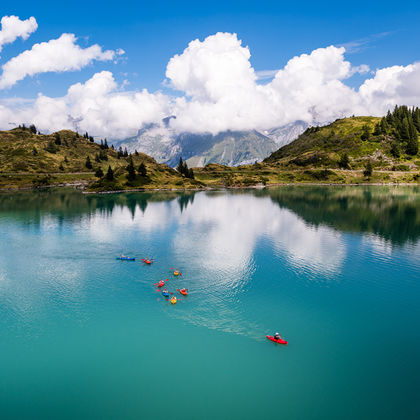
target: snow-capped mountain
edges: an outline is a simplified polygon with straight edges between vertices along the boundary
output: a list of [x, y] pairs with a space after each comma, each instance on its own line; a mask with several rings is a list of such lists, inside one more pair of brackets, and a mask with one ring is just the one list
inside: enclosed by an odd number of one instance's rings
[[283, 127], [275, 128], [262, 132], [254, 130], [242, 131], [225, 131], [214, 135], [210, 133], [178, 133], [170, 127], [170, 121], [174, 116], [164, 118], [160, 124], [155, 123], [146, 125], [139, 130], [136, 136], [119, 141], [113, 142], [116, 147], [126, 148], [130, 152], [138, 151], [154, 157], [158, 162], [167, 164], [173, 167], [177, 165], [180, 157], [187, 161], [188, 165], [193, 167], [204, 166], [209, 163], [217, 163], [234, 166], [262, 161], [274, 151], [293, 140], [309, 126], [301, 120]]

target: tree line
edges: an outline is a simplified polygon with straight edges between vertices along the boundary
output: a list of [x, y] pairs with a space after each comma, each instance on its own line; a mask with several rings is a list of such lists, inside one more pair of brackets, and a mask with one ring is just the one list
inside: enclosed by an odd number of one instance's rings
[[[402, 106], [396, 106], [392, 112], [388, 111], [386, 116], [384, 116], [374, 129], [373, 135], [379, 136], [378, 135], [390, 136], [394, 139], [391, 144], [391, 154], [395, 157], [399, 157], [402, 151], [412, 156], [416, 155], [419, 151], [418, 136], [420, 132], [420, 108], [416, 107], [410, 108], [404, 105]], [[370, 135], [365, 125], [361, 140], [369, 139]]]
[[179, 162], [176, 169], [180, 174], [185, 176], [187, 178], [194, 179], [194, 172], [192, 168], [188, 168], [188, 166], [186, 162], [180, 157]]

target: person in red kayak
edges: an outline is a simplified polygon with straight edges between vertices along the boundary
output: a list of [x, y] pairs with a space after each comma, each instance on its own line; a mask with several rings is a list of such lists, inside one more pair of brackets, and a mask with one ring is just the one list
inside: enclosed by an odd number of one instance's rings
[[281, 339], [281, 337], [278, 332], [276, 332], [273, 337], [273, 338], [277, 340]]

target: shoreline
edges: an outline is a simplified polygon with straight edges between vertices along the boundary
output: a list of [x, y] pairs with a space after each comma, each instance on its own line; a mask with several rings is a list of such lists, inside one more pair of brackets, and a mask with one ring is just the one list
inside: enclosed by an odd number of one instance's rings
[[163, 187], [149, 188], [141, 188], [97, 191], [85, 191], [86, 184], [78, 182], [76, 183], [60, 184], [35, 187], [22, 187], [0, 188], [0, 193], [27, 191], [39, 191], [51, 189], [58, 189], [71, 188], [79, 191], [83, 194], [116, 194], [134, 192], [160, 192], [205, 191], [228, 190], [251, 189], [262, 189], [286, 186], [351, 186], [355, 187], [366, 186], [420, 186], [420, 182], [415, 182], [409, 183], [405, 182], [397, 183], [399, 182], [378, 183], [380, 182], [348, 183], [320, 182], [292, 182], [286, 183], [260, 184], [241, 186], [226, 186], [222, 185], [214, 186], [206, 186], [199, 188], [179, 188], [171, 187], [167, 188]]

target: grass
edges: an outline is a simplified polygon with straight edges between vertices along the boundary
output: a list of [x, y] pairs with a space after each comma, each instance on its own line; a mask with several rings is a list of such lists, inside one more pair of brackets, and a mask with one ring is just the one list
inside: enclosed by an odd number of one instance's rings
[[[375, 167], [390, 171], [392, 167], [404, 162], [414, 169], [417, 165], [418, 156], [410, 156], [403, 154], [398, 158], [391, 155], [391, 145], [394, 138], [389, 135], [373, 135], [373, 129], [380, 119], [376, 117], [351, 117], [337, 120], [331, 124], [321, 127], [314, 127], [307, 130], [296, 140], [275, 152], [264, 161], [267, 163], [288, 168], [311, 167], [318, 167], [339, 168], [339, 162], [344, 153], [350, 157], [350, 168], [355, 169], [362, 169], [368, 159], [372, 160]], [[369, 140], [362, 140], [361, 136], [365, 125], [371, 128], [371, 136]]]
[[[146, 166], [147, 177], [141, 177], [137, 175], [135, 180], [129, 182], [126, 169], [131, 157], [118, 157], [117, 152], [111, 149], [102, 150], [99, 144], [94, 143], [72, 131], [65, 130], [49, 135], [35, 134], [26, 129], [17, 129], [0, 132], [0, 189], [9, 189], [42, 187], [77, 183], [89, 190], [95, 191], [108, 190], [171, 188], [196, 188], [200, 186], [199, 182], [185, 178], [169, 166], [157, 163], [153, 158], [141, 153], [131, 155], [136, 169], [142, 163]], [[105, 174], [110, 165], [115, 174], [115, 179], [111, 182], [95, 177], [95, 172], [100, 167]], [[93, 168], [86, 168], [86, 159], [89, 155]], [[58, 134], [61, 144], [55, 144]]]

